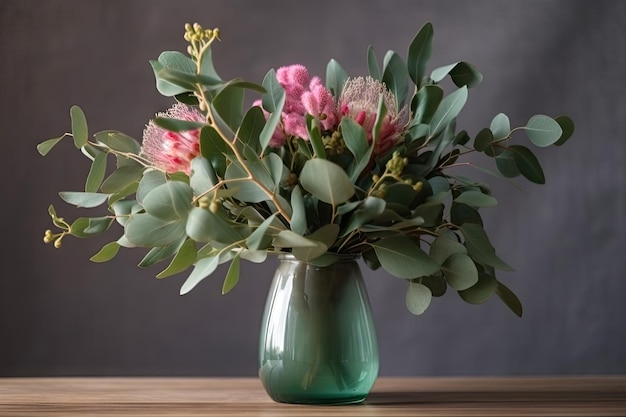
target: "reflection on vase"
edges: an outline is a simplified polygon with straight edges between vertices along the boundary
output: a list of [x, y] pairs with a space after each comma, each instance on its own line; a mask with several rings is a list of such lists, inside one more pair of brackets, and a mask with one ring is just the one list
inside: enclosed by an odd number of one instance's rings
[[268, 295], [260, 335], [259, 358], [259, 376], [270, 397], [277, 402], [293, 403], [326, 404], [359, 403], [365, 399], [377, 378], [379, 364], [377, 342], [367, 293], [356, 257], [344, 257], [339, 261], [325, 267], [319, 267], [296, 260], [292, 255], [282, 255]]

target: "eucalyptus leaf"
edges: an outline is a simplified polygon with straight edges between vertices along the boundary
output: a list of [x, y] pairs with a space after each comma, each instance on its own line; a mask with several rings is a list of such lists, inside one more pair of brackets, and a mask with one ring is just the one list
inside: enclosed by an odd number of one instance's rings
[[378, 241], [371, 244], [375, 251], [378, 259], [383, 268], [392, 275], [401, 278], [415, 278], [417, 277], [431, 275], [440, 270], [440, 266], [433, 260], [413, 241], [407, 237], [399, 236]]
[[498, 113], [492, 120], [490, 125], [490, 129], [493, 134], [493, 137], [498, 140], [509, 136], [511, 131], [510, 121], [507, 115], [503, 113]]
[[528, 148], [521, 145], [512, 145], [508, 148], [513, 154], [513, 156], [520, 173], [529, 180], [538, 184], [545, 184], [545, 176], [538, 160], [532, 151]]
[[188, 184], [177, 181], [169, 181], [156, 187], [146, 195], [143, 202], [143, 206], [148, 213], [155, 217], [165, 220], [181, 220], [185, 221], [192, 207], [191, 201], [193, 197], [193, 192], [191, 188]]
[[142, 177], [144, 168], [142, 166], [134, 165], [129, 165], [118, 168], [107, 177], [101, 185], [102, 192], [112, 194], [122, 190], [133, 183], [138, 183]]
[[189, 213], [186, 224], [186, 232], [189, 237], [198, 242], [219, 242], [223, 244], [230, 244], [242, 240], [243, 236], [239, 232], [238, 228], [234, 226], [233, 222], [224, 219], [221, 215], [199, 207], [193, 207]]
[[416, 100], [415, 116], [412, 121], [413, 127], [419, 123], [429, 123], [439, 106], [445, 93], [441, 87], [434, 85], [424, 85], [417, 91]]
[[506, 149], [495, 158], [496, 164], [498, 170], [504, 177], [508, 178], [512, 178], [520, 175], [521, 174], [517, 164], [514, 151], [510, 149]]
[[138, 186], [136, 194], [136, 198], [139, 203], [143, 203], [145, 196], [155, 188], [167, 182], [167, 178], [164, 172], [159, 170], [146, 170], [143, 174]]
[[269, 145], [271, 138], [279, 124], [283, 107], [285, 103], [285, 91], [276, 78], [275, 70], [271, 69], [264, 78], [262, 84], [266, 91], [266, 92], [262, 97], [262, 103], [263, 107], [270, 115], [261, 133], [260, 138], [261, 149], [265, 149]]
[[304, 166], [300, 174], [300, 183], [304, 189], [312, 194], [320, 200], [336, 207], [336, 206], [349, 200], [355, 193], [354, 185], [343, 169], [339, 165], [324, 159], [315, 158], [307, 161]]
[[467, 250], [465, 246], [455, 239], [445, 235], [439, 235], [432, 243], [430, 247], [429, 254], [430, 258], [441, 265], [453, 255], [458, 254], [466, 254]]
[[107, 153], [99, 153], [95, 158], [92, 163], [89, 173], [86, 180], [85, 188], [85, 192], [96, 193], [101, 185], [105, 175], [107, 163]]
[[222, 293], [223, 295], [228, 293], [235, 287], [239, 280], [240, 270], [240, 257], [238, 253], [232, 260], [228, 270], [223, 284]]
[[295, 185], [291, 193], [291, 204], [293, 212], [290, 225], [292, 230], [296, 233], [302, 235], [306, 234], [308, 228], [308, 224], [306, 216], [306, 212], [302, 192], [299, 185]]
[[244, 155], [248, 159], [253, 160], [258, 159], [258, 155], [261, 150], [259, 139], [260, 137], [266, 122], [265, 117], [261, 108], [257, 106], [252, 106], [247, 112], [244, 117], [239, 128], [239, 133], [237, 137], [242, 146]]
[[416, 283], [412, 281], [409, 281], [409, 285], [407, 289], [406, 296], [406, 305], [408, 309], [411, 313], [415, 315], [419, 315], [423, 314], [430, 304], [432, 299], [432, 294], [430, 289], [426, 286], [420, 283]]
[[454, 201], [474, 207], [481, 208], [488, 207], [492, 207], [497, 205], [497, 201], [494, 197], [485, 194], [479, 191], [466, 191], [456, 197]]
[[66, 202], [80, 208], [91, 208], [96, 207], [102, 204], [106, 201], [109, 196], [109, 194], [90, 192], [59, 192], [59, 196]]
[[557, 116], [554, 120], [558, 123], [561, 128], [563, 133], [559, 139], [554, 143], [556, 146], [560, 146], [564, 144], [573, 134], [575, 129], [574, 124], [571, 118], [562, 114], [561, 116]]
[[523, 311], [522, 305], [518, 297], [507, 287], [498, 280], [496, 289], [496, 293], [501, 300], [519, 317], [522, 317]]
[[120, 246], [117, 242], [110, 242], [105, 245], [94, 255], [89, 259], [93, 262], [101, 263], [102, 262], [106, 262], [113, 259], [117, 254], [119, 252]]
[[442, 264], [442, 270], [446, 279], [450, 286], [458, 291], [466, 290], [474, 285], [478, 282], [478, 271], [475, 264], [470, 257], [462, 253], [454, 253]]
[[215, 110], [214, 115], [218, 114], [225, 124], [234, 132], [239, 128], [243, 119], [243, 107], [245, 95], [245, 90], [238, 86], [229, 85], [223, 88], [213, 99], [211, 103], [213, 109]]
[[74, 141], [75, 147], [79, 149], [88, 144], [88, 128], [86, 118], [84, 113], [79, 106], [74, 105], [70, 109], [71, 122], [72, 130], [72, 134]]
[[406, 65], [399, 55], [392, 51], [389, 51], [385, 59], [386, 64], [383, 69], [382, 81], [390, 92], [391, 91], [394, 95], [399, 108], [403, 106], [408, 92], [409, 78]]
[[563, 131], [558, 122], [548, 116], [542, 115], [535, 115], [529, 119], [525, 127], [526, 132], [532, 143], [540, 147], [545, 147], [554, 144], [561, 138]]
[[185, 120], [176, 119], [168, 117], [156, 117], [153, 121], [154, 124], [166, 130], [174, 132], [189, 131], [200, 129], [206, 125], [204, 122], [201, 122]]
[[428, 63], [432, 52], [433, 28], [432, 24], [429, 22], [422, 26], [409, 45], [407, 56], [407, 66], [410, 77], [418, 88], [422, 84], [422, 80], [425, 74]]
[[276, 214], [273, 214], [262, 222], [246, 239], [246, 246], [252, 251], [262, 250], [266, 249], [269, 245], [271, 241], [273, 233], [267, 233], [270, 227], [276, 218]]
[[342, 229], [341, 236], [343, 237], [364, 225], [372, 221], [382, 214], [385, 209], [387, 203], [383, 199], [376, 197], [369, 196], [362, 200], [356, 209], [351, 214]]
[[367, 50], [367, 59], [368, 69], [371, 77], [376, 80], [380, 81], [381, 77], [380, 71], [375, 54], [374, 48], [370, 45]]
[[345, 83], [349, 77], [347, 73], [337, 61], [332, 58], [327, 65], [326, 70], [326, 86], [330, 93], [334, 97], [336, 101], [341, 94]]
[[70, 225], [70, 232], [73, 236], [83, 238], [92, 237], [100, 235], [107, 231], [114, 219], [110, 217], [95, 217], [91, 218], [85, 217], [79, 217]]
[[456, 202], [453, 202], [451, 208], [450, 212], [450, 216], [452, 223], [459, 226], [465, 223], [472, 223], [480, 225], [482, 228], [483, 222], [481, 216], [477, 210], [467, 205]]
[[213, 167], [207, 159], [203, 157], [196, 157], [191, 162], [191, 173], [189, 181], [190, 181], [189, 185], [193, 191], [193, 195], [198, 196], [202, 195], [215, 186], [219, 181]]
[[126, 224], [124, 236], [132, 243], [137, 246], [146, 247], [165, 246], [183, 238], [185, 235], [185, 223], [179, 220], [167, 220], [161, 219], [146, 213], [140, 213], [132, 215]]
[[469, 254], [473, 259], [482, 264], [491, 266], [501, 270], [511, 271], [514, 270], [497, 256], [495, 250], [482, 226], [474, 223], [465, 223], [459, 226], [465, 237], [465, 245], [467, 248]]
[[192, 271], [183, 284], [180, 290], [180, 295], [185, 295], [190, 291], [202, 280], [210, 275], [216, 270], [219, 265], [219, 256], [210, 256], [198, 260], [195, 265]]
[[319, 120], [315, 117], [307, 113], [305, 117], [306, 122], [307, 132], [309, 137], [309, 141], [316, 157], [322, 159], [326, 159], [326, 155], [325, 148], [322, 138], [320, 128]]
[[155, 247], [151, 248], [145, 256], [141, 260], [138, 265], [138, 266], [142, 268], [146, 268], [151, 266], [162, 261], [171, 257], [176, 254], [182, 243], [183, 239], [181, 239], [164, 246]]
[[458, 292], [460, 296], [465, 302], [472, 304], [481, 304], [485, 302], [495, 293], [497, 286], [496, 278], [486, 273], [479, 273], [479, 279], [477, 283], [469, 288]]
[[66, 136], [64, 134], [63, 136], [56, 138], [49, 139], [37, 145], [37, 149], [39, 153], [43, 156], [46, 156], [55, 145]]
[[113, 130], [107, 130], [101, 131], [93, 135], [96, 141], [101, 143], [113, 150], [124, 153], [139, 154], [141, 149], [141, 146], [138, 141], [127, 135], [121, 132]]
[[431, 129], [430, 133], [430, 137], [434, 137], [445, 129], [459, 114], [467, 101], [468, 95], [468, 91], [465, 85], [442, 99], [430, 122]]
[[225, 173], [227, 165], [227, 157], [233, 154], [233, 152], [220, 135], [212, 126], [206, 126], [201, 129], [200, 138], [200, 147], [202, 156], [209, 160], [215, 171], [218, 176], [223, 177]]

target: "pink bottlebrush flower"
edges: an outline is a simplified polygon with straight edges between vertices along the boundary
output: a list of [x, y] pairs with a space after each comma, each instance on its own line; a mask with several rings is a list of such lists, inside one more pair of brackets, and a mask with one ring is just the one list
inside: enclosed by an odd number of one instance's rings
[[387, 89], [383, 83], [370, 77], [358, 77], [349, 79], [345, 84], [338, 102], [339, 111], [343, 117], [351, 117], [364, 128], [367, 136], [368, 143], [372, 143], [373, 139], [372, 131], [377, 117], [378, 103], [380, 94], [383, 94], [383, 99], [387, 112], [382, 123], [373, 155], [381, 155], [387, 152], [395, 145], [401, 141], [408, 122], [408, 106], [399, 109], [393, 93]]
[[[307, 68], [298, 64], [278, 68], [276, 72], [276, 78], [285, 91], [285, 102], [282, 113], [282, 123], [276, 130], [270, 141], [270, 147], [281, 147], [289, 135], [309, 140], [306, 126], [306, 114], [310, 114], [320, 120], [321, 129], [328, 131], [333, 130], [338, 126], [339, 117], [331, 93], [322, 83], [319, 77], [310, 78]], [[253, 105], [261, 106], [261, 101], [257, 100]], [[264, 112], [267, 118], [268, 113]]]
[[[151, 120], [144, 130], [141, 151], [141, 155], [156, 167], [170, 173], [179, 172], [190, 173], [191, 160], [200, 155], [200, 129], [176, 132], [169, 131], [155, 125]], [[164, 113], [159, 113], [155, 116], [197, 122], [205, 122], [205, 117], [201, 112], [191, 107], [181, 103], [177, 103]]]

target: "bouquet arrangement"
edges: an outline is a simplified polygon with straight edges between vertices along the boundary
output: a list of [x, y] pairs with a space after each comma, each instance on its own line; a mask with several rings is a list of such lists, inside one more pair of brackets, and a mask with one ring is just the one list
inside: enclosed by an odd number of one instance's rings
[[[456, 168], [472, 166], [505, 178], [521, 176], [537, 184], [545, 183], [541, 165], [529, 147], [512, 141], [515, 133], [525, 132], [532, 146], [562, 145], [573, 133], [573, 121], [566, 116], [532, 115], [525, 126], [511, 127], [508, 116], [501, 113], [474, 136], [456, 127], [456, 120], [466, 103], [469, 90], [482, 82], [482, 74], [468, 62], [457, 62], [427, 71], [433, 40], [433, 27], [429, 22], [419, 30], [409, 47], [406, 60], [390, 49], [380, 64], [372, 48], [367, 49], [368, 76], [350, 77], [335, 59], [328, 63], [324, 82], [300, 64], [271, 69], [259, 84], [236, 78], [224, 81], [215, 70], [211, 52], [220, 30], [203, 28], [199, 24], [186, 25], [187, 54], [167, 50], [151, 63], [158, 91], [176, 101], [171, 108], [148, 122], [141, 142], [113, 129], [89, 135], [84, 112], [75, 105], [70, 110], [72, 132], [40, 144], [37, 149], [44, 156], [65, 136], [92, 162], [83, 191], [61, 191], [61, 199], [80, 208], [107, 207], [98, 214], [68, 222], [50, 205], [49, 212], [58, 231], [47, 230], [43, 240], [59, 248], [66, 234], [81, 238], [104, 235], [114, 224], [121, 226], [121, 234], [90, 258], [95, 262], [111, 261], [121, 248], [147, 248], [139, 267], [165, 262], [158, 279], [189, 271], [180, 291], [184, 295], [224, 263], [230, 264], [222, 287], [225, 294], [239, 282], [240, 261], [262, 262], [271, 254], [290, 253], [298, 260], [321, 266], [332, 264], [344, 254], [360, 254], [366, 265], [407, 281], [406, 305], [412, 313], [421, 315], [434, 297], [443, 295], [450, 286], [467, 303], [482, 303], [495, 294], [520, 317], [523, 311], [519, 300], [496, 276], [496, 271], [513, 269], [498, 256], [485, 231], [479, 209], [497, 205], [487, 185], [460, 174]], [[495, 169], [482, 168], [462, 159], [473, 152], [494, 160]], [[448, 94], [441, 84], [448, 77], [456, 88]], [[257, 94], [251, 105], [246, 105], [246, 94]]]

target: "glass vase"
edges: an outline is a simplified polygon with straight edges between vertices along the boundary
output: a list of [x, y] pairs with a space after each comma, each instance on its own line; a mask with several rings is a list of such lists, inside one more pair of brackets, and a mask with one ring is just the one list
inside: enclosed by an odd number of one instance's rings
[[377, 341], [369, 301], [357, 257], [342, 257], [338, 262], [322, 267], [299, 261], [291, 255], [281, 255], [267, 299], [261, 327], [259, 349], [259, 376], [268, 394], [274, 401], [286, 403], [319, 404], [345, 404], [362, 402], [370, 391], [377, 377], [379, 364]]

